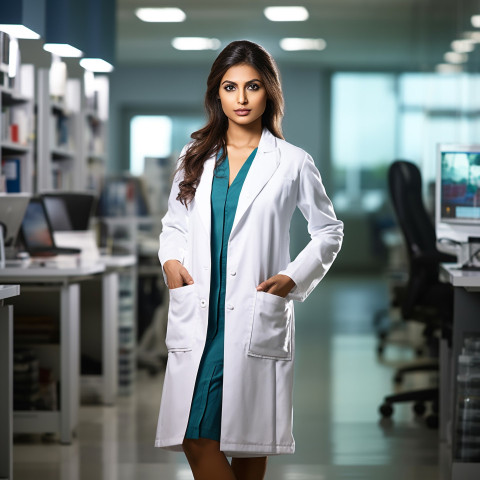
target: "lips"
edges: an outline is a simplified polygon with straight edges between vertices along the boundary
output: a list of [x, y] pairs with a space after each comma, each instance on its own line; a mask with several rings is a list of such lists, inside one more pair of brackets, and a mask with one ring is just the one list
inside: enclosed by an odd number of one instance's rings
[[234, 110], [236, 114], [240, 116], [244, 116], [249, 114], [251, 110], [247, 109], [236, 109], [238, 110]]

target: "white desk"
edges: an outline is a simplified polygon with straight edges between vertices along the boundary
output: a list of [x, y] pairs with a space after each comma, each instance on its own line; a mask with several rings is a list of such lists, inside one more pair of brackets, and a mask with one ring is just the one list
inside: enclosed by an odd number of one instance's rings
[[[450, 282], [454, 287], [454, 307], [453, 330], [453, 340], [451, 352], [447, 353], [443, 347], [441, 354], [441, 380], [441, 398], [440, 405], [441, 427], [440, 436], [448, 428], [451, 434], [451, 438], [454, 439], [456, 401], [457, 397], [456, 386], [458, 356], [462, 350], [465, 333], [480, 332], [480, 272], [464, 271], [457, 269], [455, 264], [443, 264], [440, 271], [441, 277]], [[452, 441], [452, 465], [451, 476], [452, 480], [478, 480], [480, 476], [480, 463], [463, 462], [455, 459], [453, 450], [454, 446]]]
[[[60, 343], [59, 347], [60, 367], [59, 377], [60, 381], [60, 408], [56, 411], [15, 411], [13, 417], [13, 431], [20, 433], [24, 432], [33, 433], [58, 432], [60, 436], [60, 442], [64, 444], [71, 443], [72, 433], [78, 422], [79, 396], [79, 347], [80, 293], [79, 282], [105, 271], [105, 265], [99, 264], [75, 267], [71, 265], [62, 269], [61, 264], [54, 267], [33, 267], [25, 268], [11, 267], [0, 270], [0, 283], [20, 283], [22, 287], [22, 293], [40, 292], [45, 294], [45, 300], [51, 308], [58, 308], [60, 323]], [[52, 296], [59, 299], [56, 305], [50, 305]], [[19, 302], [15, 308], [22, 307], [29, 302]]]
[[12, 479], [12, 468], [13, 462], [12, 451], [13, 447], [12, 442], [13, 427], [12, 423], [13, 399], [13, 307], [3, 305], [3, 300], [20, 294], [20, 289], [19, 285], [0, 285], [0, 427], [0, 479]]

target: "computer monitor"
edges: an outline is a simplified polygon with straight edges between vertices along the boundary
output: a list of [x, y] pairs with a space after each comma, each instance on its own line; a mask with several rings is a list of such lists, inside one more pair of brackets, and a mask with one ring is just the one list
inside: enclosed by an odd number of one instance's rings
[[93, 194], [82, 192], [50, 192], [41, 194], [52, 227], [54, 231], [84, 231], [89, 229], [90, 219], [94, 209], [95, 197]]
[[44, 203], [51, 226], [54, 231], [69, 231], [73, 230], [69, 215], [63, 198], [47, 196], [43, 198]]
[[476, 239], [480, 238], [480, 145], [448, 145], [442, 144], [438, 146], [437, 162], [436, 197], [436, 229], [437, 241], [444, 245], [458, 243], [465, 244]]
[[6, 194], [0, 193], [0, 229], [2, 227], [5, 247], [12, 247], [14, 244], [30, 199], [30, 195], [25, 193], [12, 193]]

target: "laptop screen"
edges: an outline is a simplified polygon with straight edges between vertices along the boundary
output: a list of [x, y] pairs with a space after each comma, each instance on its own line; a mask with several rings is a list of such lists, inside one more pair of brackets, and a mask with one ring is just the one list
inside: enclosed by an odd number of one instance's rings
[[22, 224], [22, 232], [27, 249], [46, 247], [49, 248], [54, 247], [54, 243], [44, 207], [40, 200], [31, 200], [27, 208]]

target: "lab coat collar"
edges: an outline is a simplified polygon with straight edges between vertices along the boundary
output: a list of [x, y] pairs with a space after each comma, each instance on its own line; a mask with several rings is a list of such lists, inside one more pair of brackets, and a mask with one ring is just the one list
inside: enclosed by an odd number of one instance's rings
[[[267, 128], [263, 128], [262, 135], [259, 144], [257, 153], [250, 167], [242, 187], [230, 236], [232, 237], [242, 218], [251, 204], [270, 179], [280, 163], [280, 157], [277, 145], [277, 139]], [[205, 161], [204, 168], [200, 181], [195, 194], [195, 201], [197, 205], [198, 211], [209, 237], [211, 233], [211, 194], [213, 175], [215, 163], [215, 155]]]

